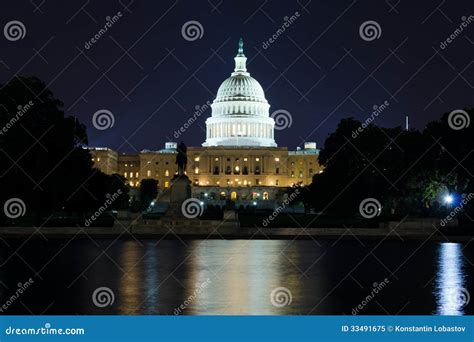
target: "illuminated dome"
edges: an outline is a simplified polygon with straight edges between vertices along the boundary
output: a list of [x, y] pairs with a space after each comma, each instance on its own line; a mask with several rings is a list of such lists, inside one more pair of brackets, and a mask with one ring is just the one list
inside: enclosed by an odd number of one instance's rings
[[242, 39], [239, 42], [238, 54], [235, 58], [235, 68], [231, 76], [222, 83], [218, 90], [216, 98], [211, 105], [212, 111], [212, 116], [206, 120], [207, 132], [207, 138], [203, 146], [257, 146], [272, 147], [276, 146], [274, 139], [274, 127], [275, 123], [273, 119], [269, 117], [269, 104], [265, 97], [264, 91], [258, 81], [251, 77], [246, 68], [246, 58], [243, 52], [243, 44]]

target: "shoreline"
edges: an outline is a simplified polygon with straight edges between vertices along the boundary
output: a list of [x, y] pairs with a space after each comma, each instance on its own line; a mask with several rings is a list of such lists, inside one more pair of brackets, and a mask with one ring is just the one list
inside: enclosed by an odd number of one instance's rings
[[428, 240], [433, 241], [466, 242], [471, 241], [474, 237], [465, 235], [449, 236], [437, 234], [436, 230], [390, 230], [385, 228], [263, 228], [215, 227], [189, 227], [168, 225], [164, 226], [154, 225], [135, 225], [126, 230], [125, 226], [117, 226], [111, 227], [44, 227], [40, 228], [30, 227], [0, 227], [0, 237], [5, 238], [23, 239], [28, 238], [49, 238], [54, 239], [75, 238], [80, 239], [85, 238], [118, 239], [182, 239], [186, 240], [217, 239], [229, 240], [242, 239], [267, 240], [307, 240], [311, 239], [330, 240], [347, 239], [360, 240], [373, 240], [424, 241]]

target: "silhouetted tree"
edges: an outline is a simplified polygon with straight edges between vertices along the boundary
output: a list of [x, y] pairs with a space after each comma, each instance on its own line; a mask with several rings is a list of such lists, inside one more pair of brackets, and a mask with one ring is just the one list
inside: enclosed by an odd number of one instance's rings
[[93, 168], [89, 151], [84, 147], [87, 143], [86, 127], [74, 117], [66, 117], [63, 110], [63, 103], [55, 97], [42, 81], [35, 77], [16, 77], [0, 87], [0, 179], [1, 185], [0, 204], [11, 198], [19, 198], [26, 204], [26, 215], [35, 218], [37, 224], [43, 224], [42, 216], [58, 211], [91, 211], [96, 209], [99, 202], [104, 198], [107, 186], [103, 186], [101, 193], [97, 187], [103, 182], [110, 185], [116, 181]]

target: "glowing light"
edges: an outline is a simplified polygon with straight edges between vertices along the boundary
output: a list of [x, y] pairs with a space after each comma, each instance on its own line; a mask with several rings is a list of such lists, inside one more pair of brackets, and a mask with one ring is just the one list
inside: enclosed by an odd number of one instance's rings
[[452, 204], [453, 200], [454, 200], [452, 195], [448, 194], [449, 195], [444, 196], [444, 202], [447, 204]]

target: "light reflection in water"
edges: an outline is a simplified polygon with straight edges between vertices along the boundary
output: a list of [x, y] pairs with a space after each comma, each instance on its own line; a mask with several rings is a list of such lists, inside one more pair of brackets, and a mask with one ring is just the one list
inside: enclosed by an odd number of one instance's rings
[[462, 298], [466, 295], [464, 267], [464, 263], [461, 244], [457, 243], [442, 243], [439, 245], [438, 264], [438, 269], [435, 284], [435, 296], [437, 300], [437, 314], [442, 315], [463, 315], [465, 303]]
[[[270, 293], [276, 287], [287, 284], [288, 280], [282, 278], [283, 272], [279, 269], [284, 262], [281, 252], [287, 242], [282, 240], [270, 241], [262, 241], [256, 240], [251, 242], [243, 240], [223, 241], [211, 240], [207, 241], [196, 241], [191, 245], [193, 257], [191, 271], [183, 299], [189, 298], [203, 283], [208, 282], [206, 286], [201, 288], [199, 293], [185, 310], [185, 314], [198, 314], [261, 315], [282, 314], [286, 313], [286, 308], [275, 308], [270, 301]], [[298, 288], [291, 288], [292, 291], [298, 292]], [[207, 306], [211, 302], [213, 307]]]

